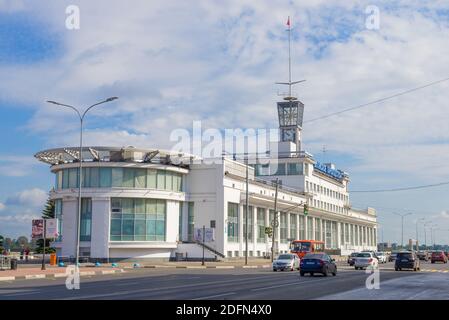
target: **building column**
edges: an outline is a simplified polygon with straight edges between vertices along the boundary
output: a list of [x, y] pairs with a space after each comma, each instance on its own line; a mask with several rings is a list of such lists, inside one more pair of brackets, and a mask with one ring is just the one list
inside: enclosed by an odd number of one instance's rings
[[308, 221], [309, 217], [307, 216], [305, 216], [304, 219], [304, 227], [305, 239], [311, 240], [309, 239], [308, 238]]
[[314, 219], [313, 217], [312, 224], [312, 238], [313, 240], [317, 240], [315, 235], [316, 235], [316, 218], [317, 220], [316, 216]]
[[299, 239], [299, 232], [300, 228], [299, 223], [299, 216], [300, 215], [296, 214], [294, 216], [296, 220], [296, 232], [295, 239]]
[[336, 229], [337, 235], [336, 239], [337, 241], [336, 246], [337, 250], [339, 248], [341, 248], [341, 224], [342, 223], [338, 222], [336, 224], [337, 231]]

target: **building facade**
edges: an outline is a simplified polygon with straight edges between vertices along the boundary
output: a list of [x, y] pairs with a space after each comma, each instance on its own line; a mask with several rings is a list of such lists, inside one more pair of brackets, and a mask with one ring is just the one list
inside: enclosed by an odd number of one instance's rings
[[[80, 229], [80, 256], [102, 259], [148, 258], [163, 259], [173, 258], [178, 254], [192, 258], [200, 258], [203, 248], [194, 241], [194, 230], [203, 226], [214, 229], [214, 241], [207, 243], [206, 257], [212, 258], [218, 255], [230, 258], [244, 257], [246, 246], [246, 230], [248, 235], [248, 257], [260, 257], [269, 255], [273, 245], [276, 253], [288, 252], [291, 239], [313, 239], [325, 241], [325, 248], [336, 255], [364, 249], [376, 250], [376, 217], [374, 209], [356, 210], [350, 207], [347, 189], [348, 177], [344, 175], [338, 176], [316, 163], [310, 154], [302, 152], [293, 156], [279, 157], [267, 166], [255, 164], [247, 167], [244, 163], [225, 157], [215, 164], [205, 164], [202, 160], [190, 155], [150, 149], [102, 147], [87, 147], [83, 149], [82, 190]], [[59, 256], [67, 257], [75, 256], [77, 233], [78, 178], [79, 154], [76, 148], [60, 148], [39, 152], [35, 157], [51, 165], [51, 171], [55, 176], [55, 184], [50, 194], [55, 203], [55, 212], [59, 222], [60, 237], [53, 242]], [[273, 179], [278, 178], [277, 209], [278, 227], [275, 228], [274, 241], [265, 234], [265, 227], [273, 225], [276, 188]], [[248, 168], [248, 227], [246, 223], [246, 174]], [[309, 215], [304, 215], [304, 203], [309, 205]]]

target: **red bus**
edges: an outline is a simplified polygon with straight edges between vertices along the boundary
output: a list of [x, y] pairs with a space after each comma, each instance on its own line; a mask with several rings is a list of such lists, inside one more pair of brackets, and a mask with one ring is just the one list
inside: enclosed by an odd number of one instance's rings
[[299, 258], [303, 258], [304, 255], [308, 253], [319, 252], [324, 252], [324, 242], [322, 241], [310, 240], [293, 240], [290, 245], [290, 251], [298, 256]]

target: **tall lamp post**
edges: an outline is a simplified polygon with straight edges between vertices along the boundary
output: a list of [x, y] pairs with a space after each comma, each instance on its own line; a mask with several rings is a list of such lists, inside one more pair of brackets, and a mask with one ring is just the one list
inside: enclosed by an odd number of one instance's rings
[[426, 221], [425, 218], [419, 218], [421, 219], [417, 219], [416, 222], [416, 235], [417, 249], [418, 252], [419, 248], [419, 238], [418, 240], [419, 236], [418, 227], [418, 222], [423, 221], [423, 222]]
[[404, 226], [404, 217], [410, 215], [414, 213], [408, 212], [410, 213], [401, 214], [393, 212], [395, 214], [401, 217], [401, 226], [402, 224], [401, 231], [401, 249], [403, 249], [403, 242]]
[[428, 222], [424, 223], [424, 227], [425, 243], [425, 248], [427, 251], [427, 228], [426, 230], [427, 225], [431, 223], [431, 221], [426, 221]]
[[79, 254], [80, 240], [80, 231], [81, 209], [81, 199], [82, 177], [82, 155], [83, 133], [83, 124], [84, 118], [88, 111], [89, 111], [96, 106], [109, 102], [115, 101], [119, 97], [111, 97], [104, 100], [94, 104], [90, 106], [82, 113], [76, 107], [69, 105], [60, 103], [53, 101], [47, 101], [48, 103], [60, 106], [69, 108], [75, 111], [79, 117], [80, 123], [80, 134], [79, 157], [79, 169], [78, 176], [79, 174], [78, 181], [78, 206], [77, 227], [76, 255], [75, 266], [76, 270], [78, 271]]

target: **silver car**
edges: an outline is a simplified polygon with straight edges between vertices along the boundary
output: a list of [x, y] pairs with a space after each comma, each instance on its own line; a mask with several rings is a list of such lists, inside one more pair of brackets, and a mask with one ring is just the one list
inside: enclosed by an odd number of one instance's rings
[[295, 269], [299, 270], [300, 265], [300, 261], [299, 257], [295, 254], [280, 254], [277, 259], [273, 261], [272, 268], [273, 266], [273, 271], [281, 270], [281, 271], [285, 270], [289, 270], [292, 271]]

